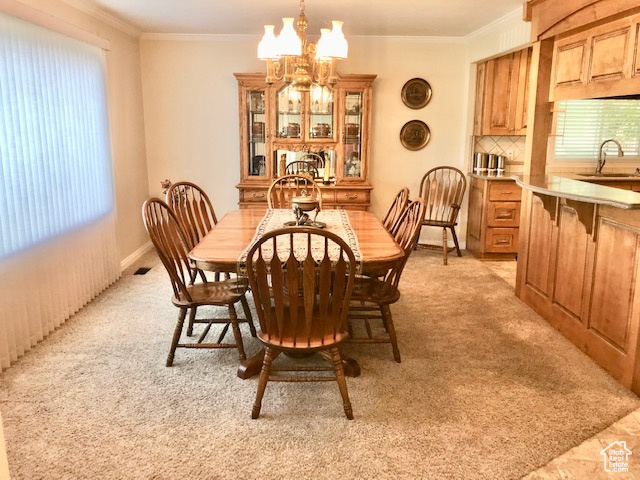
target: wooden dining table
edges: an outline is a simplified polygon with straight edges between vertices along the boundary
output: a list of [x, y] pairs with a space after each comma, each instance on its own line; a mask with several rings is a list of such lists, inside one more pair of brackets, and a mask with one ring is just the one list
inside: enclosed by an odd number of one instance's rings
[[[265, 214], [265, 209], [243, 209], [227, 213], [188, 255], [200, 270], [222, 272], [236, 272], [238, 259], [255, 236], [256, 229]], [[349, 222], [356, 236], [361, 256], [362, 273], [374, 273], [383, 271], [389, 268], [405, 254], [374, 214], [367, 211], [347, 211]], [[263, 351], [262, 352], [242, 362], [238, 370], [238, 377], [245, 379], [258, 374], [262, 367]], [[343, 362], [346, 374], [350, 376], [358, 376], [361, 369], [354, 359], [344, 357]]]

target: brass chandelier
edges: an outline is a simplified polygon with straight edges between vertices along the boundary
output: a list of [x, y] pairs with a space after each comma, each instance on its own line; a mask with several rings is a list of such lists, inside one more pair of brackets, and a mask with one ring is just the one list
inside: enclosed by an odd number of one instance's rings
[[258, 58], [267, 61], [266, 83], [271, 84], [275, 81], [282, 81], [299, 91], [309, 91], [312, 84], [316, 83], [320, 85], [334, 85], [337, 81], [336, 64], [338, 59], [347, 58], [348, 48], [347, 42], [342, 31], [342, 21], [332, 21], [333, 29], [321, 29], [321, 36], [317, 43], [308, 41], [306, 34], [306, 29], [308, 24], [305, 12], [304, 0], [300, 0], [300, 13], [294, 30], [294, 18], [283, 18], [283, 27], [278, 36], [274, 35], [274, 25], [264, 25], [265, 32], [258, 46]]

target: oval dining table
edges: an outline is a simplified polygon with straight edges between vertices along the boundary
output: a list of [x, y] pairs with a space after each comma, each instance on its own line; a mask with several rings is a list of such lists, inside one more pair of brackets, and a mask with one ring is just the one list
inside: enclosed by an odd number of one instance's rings
[[[265, 209], [251, 208], [228, 212], [188, 255], [198, 268], [206, 271], [227, 272], [236, 272], [238, 259], [255, 237], [256, 229], [265, 214]], [[347, 211], [350, 225], [356, 235], [361, 256], [362, 273], [376, 273], [386, 270], [403, 257], [403, 251], [377, 218], [370, 211]], [[238, 377], [245, 379], [257, 375], [261, 372], [264, 351], [262, 349], [258, 354], [242, 362], [238, 369]], [[346, 375], [354, 377], [360, 375], [360, 368], [356, 360], [343, 356], [343, 362]]]

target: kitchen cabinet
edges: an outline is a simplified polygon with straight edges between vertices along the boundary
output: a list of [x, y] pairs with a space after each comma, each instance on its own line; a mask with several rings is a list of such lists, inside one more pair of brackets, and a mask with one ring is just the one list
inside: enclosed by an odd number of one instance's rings
[[513, 135], [526, 135], [527, 119], [529, 75], [532, 49], [528, 48], [499, 57], [478, 65], [476, 81], [476, 108], [474, 118], [474, 135], [490, 135], [494, 136]]
[[577, 181], [565, 183], [548, 182], [549, 176], [525, 177], [521, 226], [523, 241], [519, 252], [516, 288], [516, 295], [624, 385], [640, 394], [640, 292], [637, 273], [640, 268], [640, 195], [622, 192], [615, 198], [609, 190]]
[[555, 40], [551, 77], [552, 85], [550, 93], [550, 101], [557, 101], [566, 99], [607, 97], [637, 94], [640, 89], [640, 13], [588, 29], [575, 34], [560, 36]]
[[236, 73], [239, 91], [240, 161], [239, 208], [264, 208], [267, 203], [267, 191], [273, 180], [285, 174], [287, 165], [309, 153], [318, 154], [321, 161], [318, 182], [322, 191], [324, 208], [367, 209], [370, 205], [370, 193], [373, 187], [368, 182], [372, 104], [372, 91], [375, 75], [340, 75], [337, 84], [333, 87], [313, 85], [309, 92], [299, 92], [282, 83], [265, 84], [264, 74], [252, 74]]
[[507, 178], [471, 175], [467, 236], [467, 247], [476, 257], [491, 259], [514, 259], [518, 248], [519, 234], [521, 188], [516, 185], [515, 181]]

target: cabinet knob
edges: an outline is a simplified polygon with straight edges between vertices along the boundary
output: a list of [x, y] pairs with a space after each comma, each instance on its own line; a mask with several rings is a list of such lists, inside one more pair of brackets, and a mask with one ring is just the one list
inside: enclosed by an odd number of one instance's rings
[[358, 198], [360, 196], [356, 193], [354, 194], [346, 193], [345, 196], [346, 199], [349, 200], [354, 200]]
[[258, 192], [252, 192], [251, 195], [252, 198], [256, 199], [260, 199], [265, 198], [265, 192], [256, 193]]

